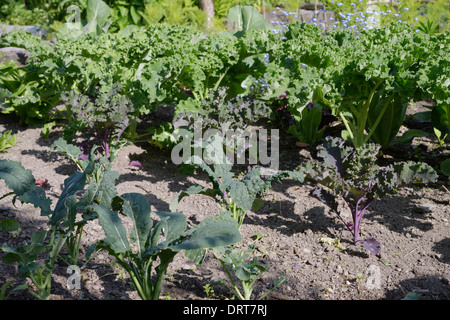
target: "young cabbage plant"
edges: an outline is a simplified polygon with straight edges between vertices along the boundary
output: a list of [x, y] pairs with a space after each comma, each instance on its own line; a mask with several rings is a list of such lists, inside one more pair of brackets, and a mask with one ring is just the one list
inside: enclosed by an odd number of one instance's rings
[[4, 131], [4, 132], [0, 134], [0, 152], [4, 152], [5, 150], [14, 146], [16, 142], [18, 135], [16, 134], [12, 134], [12, 131], [10, 130], [6, 131]]
[[[158, 219], [154, 221], [151, 216], [152, 212], [148, 201], [144, 195], [133, 193], [128, 193], [115, 198], [112, 210], [100, 205], [89, 206], [98, 214], [99, 222], [105, 232], [106, 238], [98, 243], [97, 247], [108, 251], [127, 272], [130, 276], [133, 284], [142, 300], [158, 300], [168, 267], [173, 260], [177, 253], [184, 250], [187, 257], [198, 263], [202, 261], [206, 249], [234, 244], [242, 240], [236, 221], [231, 218], [229, 213], [222, 213], [217, 216], [207, 218], [197, 225], [188, 230], [185, 216], [177, 212], [153, 212]], [[130, 218], [133, 224], [132, 230], [128, 233], [121, 221], [119, 213], [123, 214]], [[156, 277], [152, 278], [152, 271], [156, 271]], [[158, 261], [158, 266], [153, 265]]]
[[[31, 237], [30, 243], [15, 248], [11, 248], [5, 243], [1, 246], [1, 250], [6, 253], [2, 260], [7, 264], [18, 263], [19, 267], [18, 270], [21, 275], [31, 280], [34, 285], [35, 289], [28, 288], [31, 295], [39, 299], [46, 300], [50, 298], [52, 272], [54, 263], [65, 241], [64, 237], [58, 235], [55, 227], [52, 227], [50, 232], [43, 230], [35, 232]], [[5, 194], [2, 198], [12, 195], [14, 204], [16, 200], [26, 203], [31, 203], [37, 208], [41, 208], [41, 215], [49, 215], [52, 211], [50, 208], [51, 204], [51, 200], [47, 198], [44, 192], [41, 188], [37, 188], [35, 179], [32, 174], [31, 170], [26, 170], [19, 162], [6, 160], [0, 160], [0, 179], [4, 180], [7, 187], [13, 190], [9, 193]], [[43, 263], [37, 262], [38, 256], [46, 252], [47, 257]], [[47, 238], [48, 232], [50, 236], [47, 243], [43, 243]]]
[[[303, 164], [297, 169], [307, 175], [305, 179], [309, 179], [321, 185], [312, 191], [311, 195], [327, 205], [342, 219], [346, 226], [353, 235], [353, 240], [355, 245], [360, 242], [373, 254], [378, 254], [382, 246], [375, 238], [369, 238], [362, 241], [358, 239], [361, 224], [364, 213], [372, 202], [396, 191], [409, 183], [427, 183], [437, 180], [437, 175], [434, 169], [425, 163], [416, 163], [411, 161], [397, 163], [383, 167], [377, 166], [376, 161], [380, 146], [372, 143], [366, 144], [360, 148], [356, 149], [346, 145], [345, 141], [339, 138], [327, 137], [322, 145], [317, 148], [317, 155], [321, 161], [314, 161]], [[343, 199], [351, 210], [352, 222], [345, 222], [338, 209], [337, 197]]]

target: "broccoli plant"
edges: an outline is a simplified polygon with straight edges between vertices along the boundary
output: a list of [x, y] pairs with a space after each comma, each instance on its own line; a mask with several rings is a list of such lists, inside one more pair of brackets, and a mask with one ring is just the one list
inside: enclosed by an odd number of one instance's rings
[[[437, 175], [435, 170], [425, 163], [416, 163], [411, 161], [397, 163], [382, 167], [376, 165], [377, 155], [381, 147], [376, 144], [367, 144], [357, 149], [347, 146], [343, 139], [327, 137], [322, 145], [317, 148], [317, 155], [322, 161], [307, 162], [296, 169], [305, 174], [305, 179], [312, 180], [322, 186], [312, 190], [311, 195], [327, 205], [340, 217], [353, 235], [354, 244], [362, 242], [365, 248], [373, 254], [378, 254], [382, 246], [375, 238], [369, 238], [362, 241], [358, 239], [361, 222], [365, 211], [373, 201], [395, 192], [402, 187], [410, 183], [427, 183], [437, 180]], [[346, 222], [342, 217], [338, 209], [337, 197], [343, 199], [351, 210], [353, 222]]]

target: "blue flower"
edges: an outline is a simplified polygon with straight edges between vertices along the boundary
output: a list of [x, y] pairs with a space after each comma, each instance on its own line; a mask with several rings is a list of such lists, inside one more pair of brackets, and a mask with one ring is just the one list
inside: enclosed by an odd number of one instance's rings
[[341, 2], [336, 5], [339, 7], [343, 5], [343, 4]]

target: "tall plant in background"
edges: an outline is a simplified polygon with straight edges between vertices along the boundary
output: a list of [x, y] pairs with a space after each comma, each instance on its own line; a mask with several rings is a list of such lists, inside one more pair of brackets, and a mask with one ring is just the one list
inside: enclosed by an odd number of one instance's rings
[[434, 101], [436, 105], [431, 107], [431, 111], [422, 113], [422, 116], [426, 116], [433, 126], [436, 135], [441, 145], [450, 138], [450, 57], [449, 53], [450, 47], [450, 36], [447, 31], [444, 33], [430, 37], [428, 49], [430, 54], [429, 59], [423, 61], [417, 75], [419, 87], [425, 99], [429, 99]]
[[155, 0], [153, 1], [149, 1], [139, 13], [142, 18], [142, 23], [148, 25], [152, 25], [160, 23], [187, 25], [201, 30], [205, 28], [206, 24], [206, 16], [205, 12], [201, 10], [195, 2], [191, 0]]
[[351, 141], [355, 148], [360, 148], [371, 139], [386, 148], [391, 144], [403, 122], [407, 106], [411, 102], [423, 98], [417, 95], [416, 75], [418, 71], [420, 62], [428, 58], [423, 47], [427, 42], [427, 38], [412, 31], [406, 23], [395, 23], [384, 28], [364, 31], [359, 37], [349, 40], [344, 40], [343, 34], [338, 32], [336, 36], [341, 42], [341, 50], [338, 54], [345, 54], [349, 57], [344, 69], [336, 78], [335, 87], [341, 91], [342, 100], [334, 113], [341, 118], [346, 128], [342, 136]]

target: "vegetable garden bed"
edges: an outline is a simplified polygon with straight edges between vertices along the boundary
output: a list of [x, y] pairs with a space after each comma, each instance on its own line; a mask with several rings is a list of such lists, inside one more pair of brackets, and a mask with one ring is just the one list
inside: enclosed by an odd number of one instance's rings
[[[450, 79], [450, 33], [424, 35], [399, 22], [370, 30], [324, 30], [312, 25], [296, 23], [271, 29], [253, 7], [235, 6], [228, 13], [235, 30], [209, 35], [184, 27], [157, 25], [144, 29], [130, 26], [116, 33], [108, 33], [109, 8], [100, 0], [90, 0], [85, 21], [67, 22], [50, 43], [30, 34], [12, 33], [0, 36], [0, 47], [19, 47], [31, 51], [25, 67], [11, 62], [0, 65], [1, 132], [0, 177], [1, 296], [19, 299], [287, 299], [448, 299], [450, 295], [449, 163]], [[236, 146], [223, 139], [230, 130], [237, 135], [263, 131], [271, 129], [271, 158], [267, 161], [268, 136], [260, 135], [258, 140], [236, 140]], [[224, 162], [230, 149], [248, 157], [249, 162], [235, 164]]]
[[[351, 236], [340, 219], [323, 204], [308, 194], [316, 185], [296, 183], [284, 180], [264, 195], [265, 205], [256, 212], [250, 211], [241, 229], [243, 240], [239, 247], [246, 248], [251, 244], [255, 245], [255, 253], [269, 269], [256, 284], [253, 299], [272, 288], [274, 280], [286, 275], [289, 279], [268, 295], [267, 299], [330, 299], [355, 300], [402, 299], [412, 292], [419, 294], [421, 299], [450, 299], [450, 248], [449, 207], [450, 195], [443, 182], [403, 189], [399, 194], [373, 203], [366, 214], [362, 227], [362, 235], [375, 237], [384, 245], [379, 255], [371, 255], [360, 245], [356, 247], [352, 244]], [[171, 200], [180, 192], [195, 183], [210, 186], [208, 178], [200, 172], [194, 176], [179, 174], [179, 167], [170, 162], [170, 154], [151, 147], [127, 146], [119, 154], [113, 167], [119, 174], [117, 185], [119, 193], [134, 192], [146, 195], [153, 209], [167, 212]], [[67, 282], [72, 273], [67, 273], [67, 264], [59, 260], [54, 271], [51, 299], [139, 299], [128, 275], [106, 252], [100, 252], [81, 269], [82, 277], [80, 289], [67, 289]], [[59, 137], [60, 132], [53, 133], [49, 138], [42, 139], [40, 127], [28, 128], [19, 127], [11, 117], [2, 117], [1, 127], [18, 133], [18, 143], [7, 152], [7, 159], [19, 161], [39, 179], [49, 179], [45, 192], [55, 201], [62, 189], [63, 182], [76, 168], [74, 164], [59, 154], [51, 151], [50, 145]], [[232, 297], [231, 291], [214, 282], [226, 279], [223, 268], [212, 255], [208, 254], [202, 265], [198, 266], [180, 253], [171, 265], [160, 299], [226, 299]], [[13, 247], [29, 240], [32, 233], [46, 227], [47, 219], [40, 216], [39, 210], [28, 204], [12, 206], [9, 197], [1, 201], [0, 218], [16, 218], [21, 223], [21, 231], [15, 235], [1, 231], [1, 242]], [[221, 210], [212, 200], [199, 195], [183, 199], [178, 208], [192, 225]], [[291, 169], [312, 158], [309, 149], [294, 147], [296, 141], [286, 136], [282, 149], [282, 168]], [[88, 246], [103, 237], [102, 228], [94, 221], [85, 227], [80, 258], [84, 264], [83, 253]], [[15, 285], [27, 282], [17, 273], [17, 266], [0, 264], [1, 283], [16, 281]], [[10, 299], [33, 299], [26, 291], [17, 291], [10, 294]], [[434, 145], [422, 137], [417, 143], [419, 150]], [[143, 169], [128, 167], [131, 159], [140, 161]], [[8, 192], [2, 181], [1, 194]], [[402, 152], [414, 152], [411, 146]]]

